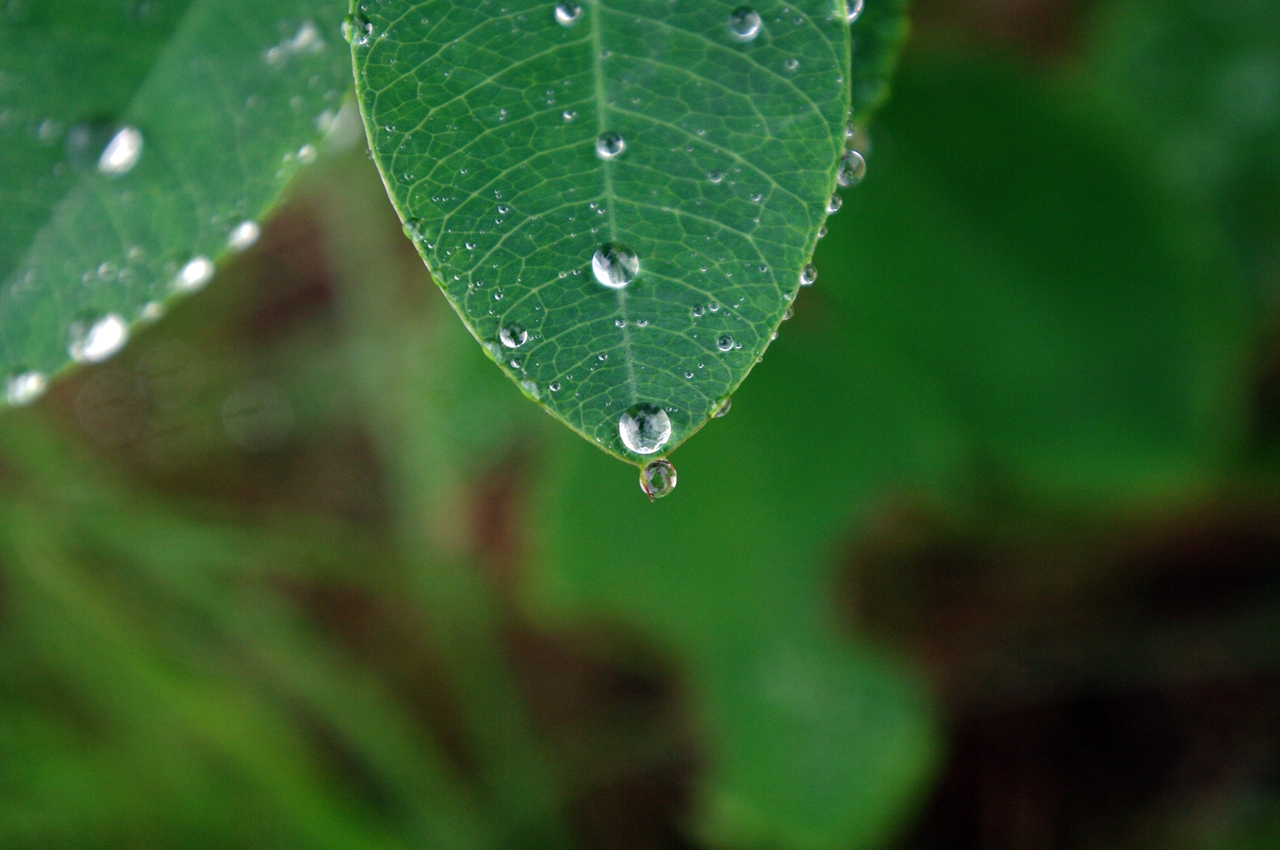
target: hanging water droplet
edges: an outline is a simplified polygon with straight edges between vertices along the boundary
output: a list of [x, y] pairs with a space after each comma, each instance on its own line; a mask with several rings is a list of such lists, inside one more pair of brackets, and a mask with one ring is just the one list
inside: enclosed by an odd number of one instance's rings
[[652, 404], [642, 403], [633, 407], [620, 416], [618, 427], [620, 438], [627, 449], [638, 454], [651, 454], [657, 452], [670, 438], [672, 431], [670, 419], [666, 411]]
[[563, 26], [571, 26], [580, 18], [582, 11], [581, 6], [575, 2], [558, 2], [555, 8], [554, 13], [556, 21]]
[[357, 14], [349, 14], [344, 19], [341, 26], [341, 31], [344, 38], [353, 45], [359, 47], [367, 46], [370, 42], [373, 30], [372, 24], [362, 16]]
[[246, 220], [232, 230], [228, 238], [228, 248], [234, 252], [242, 252], [247, 250], [257, 243], [261, 234], [261, 228], [259, 224], [251, 220]]
[[837, 192], [830, 197], [827, 206], [827, 210], [828, 214], [833, 214], [839, 211], [843, 203], [843, 199]]
[[726, 396], [716, 407], [713, 411], [711, 415], [712, 418], [721, 418], [731, 411], [732, 401], [731, 397]]
[[847, 0], [846, 11], [846, 23], [852, 25], [860, 16], [864, 7], [864, 0]]
[[728, 26], [731, 33], [738, 41], [748, 42], [753, 40], [760, 34], [762, 23], [760, 15], [753, 9], [749, 7], [739, 7], [732, 12], [728, 19]]
[[141, 156], [144, 145], [143, 134], [135, 127], [127, 126], [120, 129], [112, 138], [103, 151], [98, 161], [98, 171], [111, 177], [118, 177], [128, 173], [136, 166]]
[[213, 263], [208, 257], [198, 256], [184, 265], [175, 278], [173, 288], [177, 291], [190, 293], [202, 289], [213, 277], [216, 269]]
[[501, 328], [499, 332], [499, 340], [506, 347], [512, 349], [518, 348], [526, 342], [528, 337], [528, 332], [517, 324], [511, 324]]
[[820, 240], [826, 237], [828, 233], [827, 225], [823, 224], [819, 229], [816, 237]]
[[651, 501], [667, 496], [675, 489], [677, 482], [677, 474], [673, 465], [666, 458], [647, 463], [640, 472], [640, 487]]
[[6, 402], [13, 407], [21, 407], [29, 405], [42, 396], [47, 388], [47, 379], [42, 373], [31, 371], [22, 371], [9, 378], [6, 385]]
[[595, 144], [597, 155], [603, 160], [611, 160], [621, 155], [626, 150], [626, 143], [622, 136], [616, 132], [606, 131], [598, 136]]
[[857, 185], [866, 175], [866, 162], [862, 155], [856, 150], [849, 150], [841, 160], [837, 172], [837, 181], [841, 187], [851, 187]]
[[818, 271], [813, 263], [809, 263], [804, 266], [800, 274], [799, 281], [802, 286], [809, 286], [816, 282], [818, 275]]
[[717, 347], [720, 351], [725, 352], [732, 350], [735, 344], [733, 337], [728, 334], [722, 334], [717, 340]]
[[725, 176], [724, 171], [713, 170], [708, 173], [708, 180], [713, 184], [719, 184], [724, 180]]
[[74, 361], [84, 363], [96, 363], [107, 359], [121, 349], [128, 340], [129, 334], [128, 325], [119, 314], [111, 313], [92, 323], [81, 321], [73, 322], [68, 329], [68, 352]]
[[638, 256], [626, 246], [619, 243], [606, 243], [596, 250], [592, 259], [592, 271], [598, 282], [604, 286], [613, 289], [622, 289], [638, 275], [640, 264]]

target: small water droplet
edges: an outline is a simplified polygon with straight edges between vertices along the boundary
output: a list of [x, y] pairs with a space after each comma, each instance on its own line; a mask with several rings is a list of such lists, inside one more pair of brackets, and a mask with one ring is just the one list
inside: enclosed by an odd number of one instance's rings
[[469, 241], [464, 243], [464, 247], [469, 251], [474, 251], [477, 246], [475, 242]]
[[846, 13], [846, 23], [852, 25], [860, 16], [864, 7], [864, 0], [847, 0]]
[[827, 225], [823, 224], [819, 229], [816, 237], [820, 240], [826, 237], [828, 230]]
[[509, 212], [510, 208], [507, 204], [498, 204], [497, 210], [500, 215], [505, 215]]
[[703, 316], [705, 312], [705, 308], [700, 304], [694, 306], [691, 311], [692, 315], [695, 319]]
[[517, 324], [511, 324], [501, 328], [499, 332], [499, 341], [506, 347], [512, 349], [520, 348], [528, 339], [528, 332]]
[[843, 203], [843, 199], [837, 192], [829, 198], [826, 209], [828, 214], [833, 214], [837, 212], [841, 209]]
[[760, 15], [752, 8], [743, 6], [736, 9], [731, 13], [728, 19], [728, 26], [731, 33], [737, 40], [744, 42], [751, 42], [760, 34], [762, 23]]
[[21, 407], [29, 405], [42, 396], [47, 388], [47, 379], [42, 373], [31, 371], [22, 371], [9, 378], [6, 385], [6, 402], [13, 407]]
[[799, 66], [799, 60], [795, 58], [790, 58], [784, 61], [784, 66], [788, 71], [792, 71], [796, 70]]
[[672, 431], [670, 419], [665, 410], [652, 404], [642, 403], [633, 407], [621, 415], [618, 426], [620, 438], [627, 449], [637, 454], [651, 454], [657, 452], [670, 438]]
[[562, 113], [562, 118], [565, 123], [570, 123], [574, 121], [578, 114], [576, 110], [564, 110]]
[[257, 243], [261, 234], [261, 227], [256, 221], [246, 220], [234, 228], [228, 236], [228, 248], [234, 252], [242, 252], [247, 250]]
[[144, 143], [143, 134], [135, 127], [127, 126], [120, 129], [111, 139], [103, 151], [98, 161], [98, 171], [111, 177], [118, 177], [129, 173], [137, 164], [142, 154]]
[[692, 380], [694, 376], [694, 372], [690, 371], [686, 371], [683, 376], [688, 380]]
[[725, 352], [732, 350], [735, 344], [733, 337], [728, 334], [722, 334], [717, 340], [717, 347], [720, 351]]
[[616, 132], [606, 131], [598, 136], [595, 144], [597, 155], [603, 160], [611, 160], [621, 155], [626, 150], [626, 143], [622, 136]]
[[725, 176], [724, 171], [714, 170], [708, 173], [708, 180], [713, 184], [719, 184], [724, 180]]
[[809, 286], [816, 282], [818, 275], [818, 271], [813, 263], [809, 263], [804, 266], [800, 274], [799, 281], [802, 286]]
[[68, 329], [68, 352], [74, 361], [84, 363], [96, 363], [107, 359], [120, 350], [129, 339], [128, 325], [119, 314], [110, 313], [91, 324], [85, 321], [73, 322]]
[[638, 256], [626, 246], [619, 243], [606, 243], [597, 249], [592, 258], [592, 272], [601, 285], [613, 289], [622, 289], [638, 275], [640, 264]]
[[297, 156], [299, 161], [304, 164], [311, 164], [315, 162], [317, 158], [317, 150], [312, 144], [307, 144], [298, 150]]
[[563, 26], [571, 26], [581, 17], [582, 9], [580, 5], [575, 2], [558, 2], [555, 8], [554, 13], [556, 21]]
[[862, 155], [856, 150], [849, 150], [841, 160], [837, 172], [837, 181], [841, 187], [851, 187], [857, 185], [866, 175], [866, 162]]
[[175, 278], [173, 287], [176, 291], [185, 292], [194, 292], [203, 288], [213, 277], [216, 269], [213, 263], [208, 257], [198, 256], [184, 265]]
[[640, 487], [651, 501], [667, 496], [675, 489], [677, 482], [677, 474], [673, 465], [666, 458], [645, 464], [640, 475]]
[[373, 30], [372, 24], [362, 16], [357, 14], [349, 14], [344, 19], [341, 26], [341, 31], [344, 38], [353, 45], [359, 47], [367, 46], [370, 42]]
[[549, 390], [552, 392], [559, 392], [561, 389], [561, 383], [558, 381], [554, 381], [549, 384]]
[[721, 418], [730, 412], [732, 404], [732, 398], [727, 396], [720, 401], [713, 411], [711, 415], [712, 418]]
[[527, 379], [520, 382], [520, 386], [529, 396], [535, 400], [539, 400], [541, 396], [541, 392], [536, 382]]

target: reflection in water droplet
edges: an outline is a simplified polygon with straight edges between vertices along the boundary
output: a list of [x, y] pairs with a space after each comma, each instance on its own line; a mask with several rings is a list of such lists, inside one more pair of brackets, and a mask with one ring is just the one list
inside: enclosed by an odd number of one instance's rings
[[528, 337], [527, 331], [518, 325], [512, 324], [501, 328], [499, 332], [499, 338], [501, 343], [506, 347], [512, 349], [518, 348], [524, 344]]
[[176, 291], [190, 293], [202, 289], [213, 277], [216, 269], [213, 263], [207, 256], [197, 256], [182, 267], [174, 281], [173, 287]]
[[849, 150], [841, 160], [837, 172], [837, 181], [841, 187], [851, 187], [857, 185], [866, 175], [866, 162], [862, 155], [856, 150]]
[[29, 405], [39, 398], [47, 388], [47, 379], [42, 373], [31, 371], [24, 371], [9, 378], [6, 387], [6, 402], [13, 407], [20, 407]]
[[98, 171], [112, 177], [118, 177], [128, 173], [137, 165], [144, 147], [144, 140], [141, 132], [135, 127], [127, 126], [120, 129], [112, 138], [103, 151], [98, 161]]
[[596, 153], [602, 160], [611, 160], [622, 154], [626, 148], [626, 143], [622, 136], [616, 132], [606, 131], [598, 136], [596, 140]]
[[731, 411], [732, 401], [731, 397], [726, 396], [717, 406], [713, 411], [711, 415], [712, 418], [721, 418]]
[[717, 340], [717, 347], [720, 351], [725, 352], [732, 350], [734, 347], [735, 342], [732, 336], [728, 334], [722, 334]]
[[127, 323], [119, 314], [111, 313], [91, 324], [83, 321], [73, 322], [68, 329], [68, 352], [74, 361], [84, 363], [96, 363], [107, 359], [120, 350], [128, 342], [129, 334]]
[[570, 26], [576, 22], [580, 17], [582, 12], [581, 6], [575, 2], [568, 1], [557, 3], [554, 12], [555, 19], [562, 26]]
[[651, 454], [657, 452], [670, 439], [672, 428], [669, 416], [663, 409], [651, 404], [644, 403], [635, 406], [621, 415], [618, 427], [621, 440], [627, 449], [638, 454]]
[[739, 7], [732, 12], [728, 19], [728, 26], [731, 33], [738, 41], [748, 42], [753, 40], [760, 34], [762, 22], [760, 15], [753, 9], [749, 7]]
[[247, 250], [257, 243], [261, 234], [261, 227], [256, 221], [246, 220], [234, 228], [228, 236], [228, 248], [234, 252], [242, 252]]
[[809, 263], [804, 266], [800, 274], [800, 284], [803, 286], [809, 286], [816, 282], [818, 275], [818, 271], [813, 263]]
[[640, 476], [640, 486], [642, 490], [651, 500], [667, 496], [675, 489], [677, 482], [677, 474], [673, 465], [667, 459], [661, 459], [649, 463], [642, 468]]
[[864, 7], [864, 0], [847, 0], [846, 15], [846, 23], [852, 25], [860, 16]]
[[619, 243], [607, 243], [596, 250], [592, 259], [592, 267], [593, 273], [599, 283], [611, 289], [621, 289], [633, 280], [639, 271], [640, 264], [637, 255], [627, 247]]
[[833, 214], [839, 211], [843, 203], [842, 197], [838, 193], [832, 195], [829, 200], [827, 206], [827, 210], [828, 214]]

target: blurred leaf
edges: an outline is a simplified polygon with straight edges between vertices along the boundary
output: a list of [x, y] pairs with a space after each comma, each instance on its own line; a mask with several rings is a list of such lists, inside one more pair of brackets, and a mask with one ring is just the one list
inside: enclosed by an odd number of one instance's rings
[[[754, 365], [793, 297], [834, 189], [849, 108], [849, 37], [841, 1], [765, 2], [754, 11], [728, 0], [674, 6], [661, 0], [634, 3], [522, 1], [507, 7], [439, 1], [361, 4], [352, 29], [359, 94], [376, 158], [394, 202], [434, 276], [472, 332], [513, 381], [569, 426], [616, 457], [637, 460], [619, 435], [619, 416], [639, 404], [660, 406], [671, 419], [671, 437], [648, 452], [669, 452], [697, 430]], [[877, 12], [878, 24], [865, 37], [897, 40], [901, 28]], [[872, 49], [867, 57], [882, 69], [884, 54]]]
[[[4, 295], [0, 302], [0, 374], [38, 373], [48, 377], [71, 360], [101, 361], [120, 347], [135, 319], [156, 317], [172, 294], [199, 289], [213, 272], [212, 260], [229, 250], [241, 250], [257, 240], [258, 221], [299, 166], [313, 159], [323, 131], [331, 126], [351, 81], [345, 45], [336, 44], [341, 7], [330, 0], [206, 0], [166, 3], [95, 0], [8, 3], [0, 61], [4, 69], [0, 106], [7, 120], [0, 181], [8, 201], [0, 242]], [[30, 401], [18, 386], [10, 402]]]

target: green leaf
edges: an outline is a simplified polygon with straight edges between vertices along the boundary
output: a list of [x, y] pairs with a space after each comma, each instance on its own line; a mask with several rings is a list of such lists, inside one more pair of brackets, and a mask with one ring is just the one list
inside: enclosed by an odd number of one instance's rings
[[[670, 420], [671, 436], [651, 452], [665, 455], [702, 426], [757, 362], [794, 296], [834, 190], [849, 109], [850, 39], [842, 0], [762, 1], [754, 5], [762, 21], [754, 38], [738, 38], [730, 27], [753, 23], [738, 0], [617, 0], [478, 2], [394, 0], [360, 4], [351, 22], [357, 90], [377, 162], [395, 204], [430, 270], [468, 327], [510, 378], [563, 422], [611, 454], [634, 462], [641, 457], [620, 439], [619, 417], [639, 404], [660, 407]], [[613, 256], [630, 281], [619, 289], [601, 285], [593, 265], [608, 279], [608, 245], [634, 251], [639, 273], [626, 269], [625, 252]]]
[[298, 167], [313, 158], [324, 129], [332, 126], [350, 84], [350, 70], [339, 30], [341, 9], [327, 0], [195, 0], [160, 4], [103, 0], [52, 0], [9, 4], [0, 47], [0, 113], [5, 115], [0, 153], [0, 187], [7, 204], [0, 240], [0, 375], [35, 375], [10, 386], [10, 403], [30, 402], [48, 377], [75, 359], [94, 361], [110, 356], [127, 339], [132, 322], [157, 318], [171, 297], [205, 285], [220, 254], [252, 244], [261, 218]]

